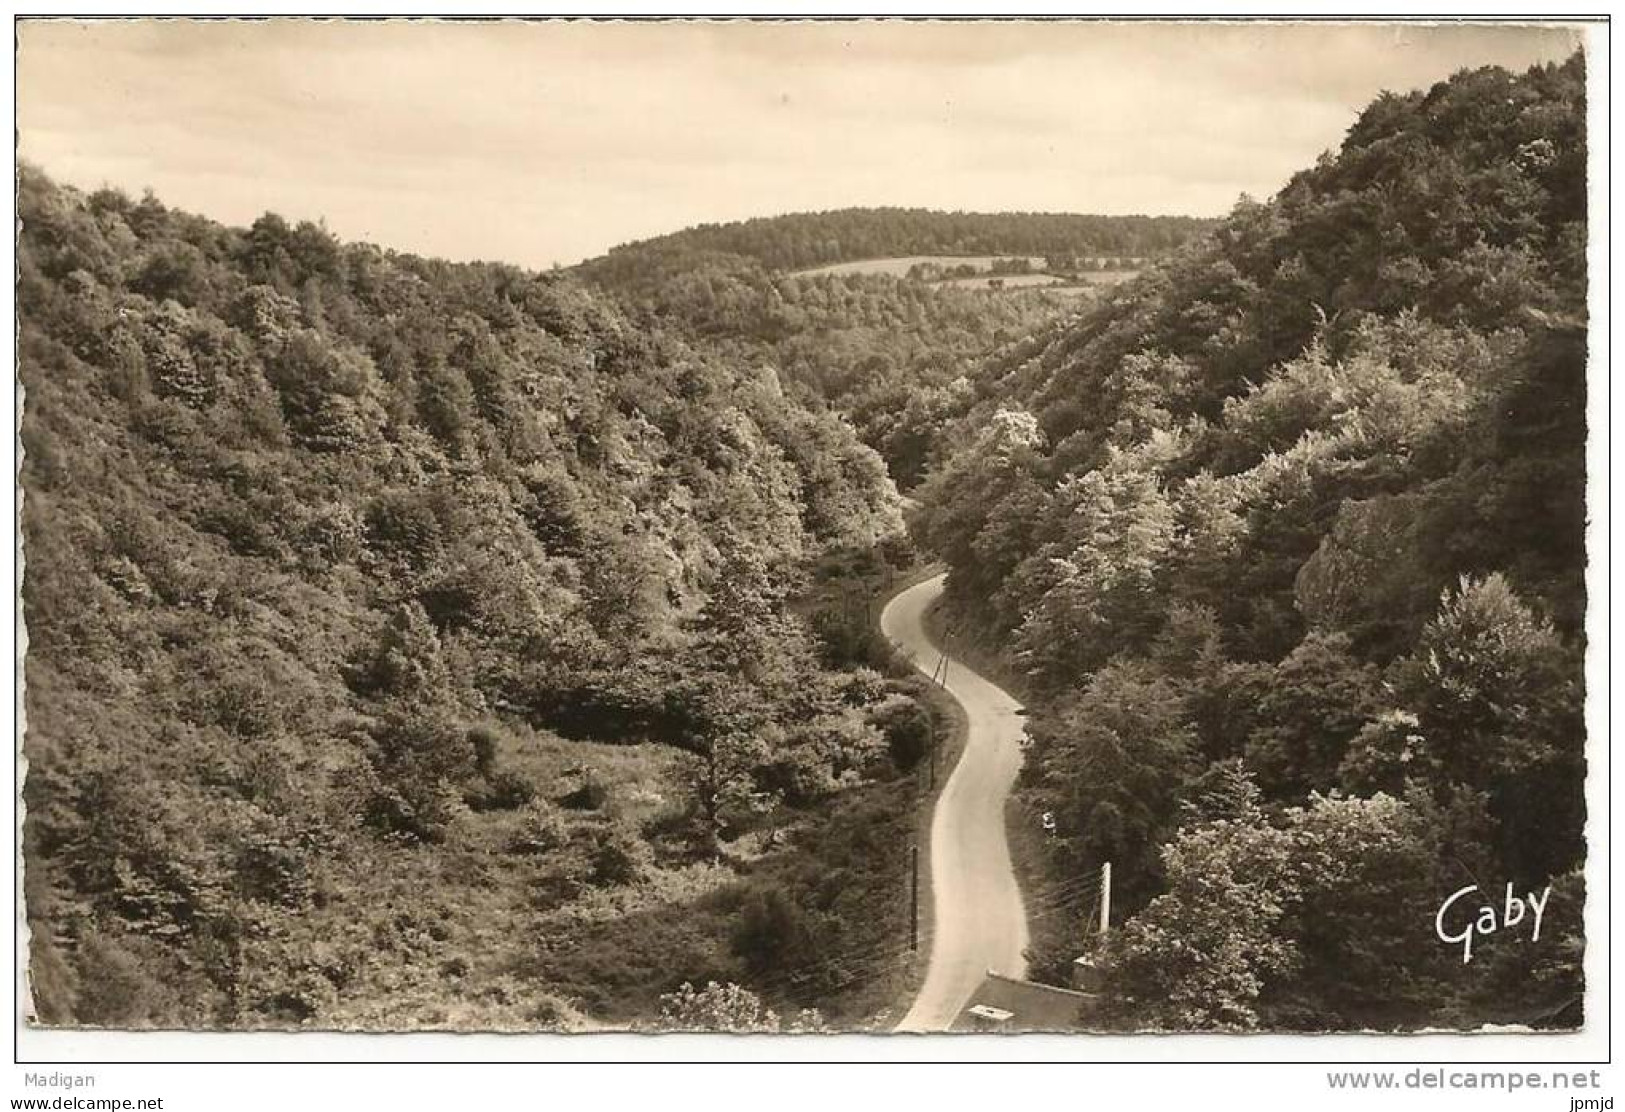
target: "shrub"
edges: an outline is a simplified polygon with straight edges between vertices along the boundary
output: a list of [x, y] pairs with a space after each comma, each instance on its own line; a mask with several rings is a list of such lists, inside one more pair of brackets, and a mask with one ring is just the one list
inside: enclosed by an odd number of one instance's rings
[[864, 667], [881, 671], [888, 668], [894, 651], [865, 612], [846, 612], [826, 609], [813, 615], [812, 624], [822, 657], [829, 666], [839, 668]]
[[753, 971], [758, 973], [797, 967], [804, 963], [810, 944], [810, 936], [803, 913], [792, 902], [783, 889], [776, 886], [751, 888], [742, 903], [740, 917], [732, 933], [732, 950]]
[[595, 777], [590, 775], [584, 778], [580, 786], [560, 798], [560, 804], [570, 809], [592, 811], [600, 810], [607, 803], [609, 795], [608, 787]]
[[441, 524], [430, 499], [420, 492], [396, 490], [382, 495], [368, 507], [365, 517], [366, 536], [369, 546], [387, 557], [415, 566], [426, 566], [441, 547]]
[[660, 997], [662, 1025], [672, 1029], [696, 1031], [749, 1032], [773, 1032], [779, 1030], [779, 1017], [752, 992], [734, 983], [719, 984], [712, 980], [701, 990], [686, 982], [676, 991]]
[[471, 727], [468, 733], [468, 739], [473, 748], [476, 771], [482, 775], [490, 776], [494, 770], [496, 759], [500, 751], [502, 736], [500, 730], [488, 725], [480, 724]]
[[890, 756], [899, 769], [909, 770], [929, 754], [934, 738], [934, 725], [931, 713], [917, 701], [903, 696], [897, 696], [883, 704], [873, 715], [874, 723], [884, 734]]
[[79, 991], [75, 1004], [75, 1017], [79, 1022], [95, 1026], [121, 1028], [151, 1026], [164, 1015], [169, 994], [163, 982], [151, 977], [139, 957], [113, 937], [93, 933], [82, 939], [77, 959]]
[[374, 735], [376, 750], [373, 763], [383, 786], [370, 803], [368, 818], [375, 827], [419, 841], [434, 842], [442, 841], [457, 801], [457, 789], [474, 774], [474, 752], [466, 733], [450, 722], [442, 711], [420, 706], [390, 712]]
[[255, 835], [245, 840], [239, 851], [236, 864], [238, 885], [241, 891], [251, 899], [292, 908], [304, 907], [311, 900], [312, 888], [305, 859], [294, 846], [275, 836]]
[[562, 817], [549, 803], [533, 801], [507, 845], [508, 852], [516, 854], [541, 856], [553, 853], [567, 844], [569, 836], [568, 828]]
[[595, 843], [589, 853], [591, 883], [598, 887], [615, 887], [634, 883], [642, 878], [650, 862], [651, 854], [648, 846], [633, 834], [617, 827], [610, 827], [597, 832]]
[[536, 789], [533, 783], [522, 774], [511, 770], [502, 770], [491, 774], [478, 783], [465, 794], [465, 801], [471, 809], [479, 812], [516, 809], [529, 803], [535, 798]]

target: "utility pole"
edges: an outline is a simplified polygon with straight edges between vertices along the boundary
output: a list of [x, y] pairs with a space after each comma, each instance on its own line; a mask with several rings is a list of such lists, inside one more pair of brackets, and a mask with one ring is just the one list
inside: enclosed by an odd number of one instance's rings
[[911, 911], [910, 934], [910, 952], [917, 952], [918, 946], [919, 892], [919, 860], [918, 845], [910, 848], [911, 870]]
[[1111, 862], [1107, 861], [1104, 865], [1102, 871], [1102, 882], [1099, 925], [1099, 932], [1103, 939], [1109, 930], [1110, 918], [1112, 869]]

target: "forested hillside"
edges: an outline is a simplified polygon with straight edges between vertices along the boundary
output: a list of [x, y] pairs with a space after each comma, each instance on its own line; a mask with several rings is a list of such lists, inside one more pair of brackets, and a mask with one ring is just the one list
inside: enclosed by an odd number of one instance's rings
[[[1466, 72], [1425, 92], [1383, 96], [1362, 113], [1342, 145], [1263, 204], [1244, 201], [1223, 224], [1082, 317], [1014, 347], [975, 379], [973, 413], [949, 439], [963, 448], [922, 486], [916, 538], [949, 562], [951, 599], [1027, 679], [1033, 740], [1022, 790], [1028, 810], [1057, 816], [1046, 867], [1075, 878], [1112, 861], [1122, 922], [1104, 955], [1116, 1021], [1138, 1026], [1344, 1028], [1513, 1021], [1570, 1026], [1579, 1020], [1584, 809], [1583, 698], [1586, 200], [1583, 66], [1580, 58], [1517, 76], [1495, 68]], [[1556, 885], [1538, 945], [1506, 933], [1480, 941], [1470, 964], [1433, 936], [1434, 911], [1449, 893], [1476, 882], [1493, 904], [1511, 881], [1521, 893]], [[1038, 938], [1037, 970], [1064, 978], [1078, 940]]]
[[663, 276], [684, 271], [697, 259], [719, 254], [749, 258], [770, 271], [790, 271], [850, 260], [919, 255], [1099, 256], [1152, 256], [1166, 253], [1213, 222], [1186, 216], [1106, 216], [1063, 213], [971, 213], [902, 208], [855, 208], [759, 218], [725, 224], [708, 224], [615, 248], [603, 257], [586, 262], [581, 269], [595, 279], [621, 285], [638, 282], [652, 270]]
[[968, 411], [970, 371], [1009, 344], [1080, 308], [1079, 291], [1063, 294], [1041, 290], [976, 290], [879, 274], [825, 275], [784, 273], [829, 262], [916, 255], [1044, 256], [1065, 262], [1080, 257], [1163, 255], [1213, 222], [1183, 217], [1117, 217], [1032, 213], [980, 214], [904, 209], [850, 209], [703, 226], [623, 246], [576, 268], [587, 281], [618, 294], [632, 315], [651, 313], [666, 327], [683, 330], [737, 360], [760, 361], [778, 368], [790, 391], [810, 407], [828, 407], [850, 421], [863, 441], [883, 455], [896, 482], [905, 489], [917, 482], [937, 452], [941, 432]]
[[792, 597], [816, 560], [828, 565], [898, 538], [898, 499], [879, 459], [836, 418], [795, 404], [770, 369], [727, 362], [624, 312], [574, 279], [498, 266], [456, 266], [338, 242], [318, 226], [268, 215], [241, 231], [107, 190], [85, 196], [25, 167], [20, 179], [19, 283], [27, 651], [27, 887], [36, 1004], [47, 1021], [122, 1025], [541, 1026], [646, 1020], [683, 980], [750, 983], [777, 1007], [818, 1003], [858, 1023], [898, 944], [912, 779], [902, 776], [930, 733], [912, 682], [881, 674], [887, 659], [847, 624]]
[[900, 488], [912, 487], [938, 452], [940, 433], [965, 415], [973, 400], [968, 376], [991, 355], [1057, 318], [1074, 314], [1080, 303], [1073, 297], [1033, 290], [991, 292], [924, 283], [886, 275], [777, 276], [753, 260], [731, 256], [695, 257], [656, 284], [647, 279], [656, 269], [627, 284], [601, 274], [596, 279], [620, 298], [629, 314], [686, 335], [727, 361], [775, 367], [790, 394], [809, 408], [827, 409], [847, 419], [863, 442], [879, 452]]

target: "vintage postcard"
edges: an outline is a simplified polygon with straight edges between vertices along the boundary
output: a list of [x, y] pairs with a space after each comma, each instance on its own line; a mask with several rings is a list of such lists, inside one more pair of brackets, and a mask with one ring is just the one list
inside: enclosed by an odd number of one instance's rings
[[1588, 298], [1588, 34], [1580, 24], [1460, 22], [78, 19], [17, 20], [16, 332], [19, 403], [26, 1016], [40, 1030], [1009, 1034], [1575, 1032], [1588, 1026], [1586, 865], [1607, 817], [1588, 810], [1587, 579]]

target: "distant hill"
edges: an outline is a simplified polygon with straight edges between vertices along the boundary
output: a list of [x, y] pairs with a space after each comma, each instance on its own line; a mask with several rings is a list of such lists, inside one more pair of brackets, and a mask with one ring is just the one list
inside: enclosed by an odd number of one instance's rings
[[706, 256], [731, 255], [754, 260], [769, 270], [789, 271], [858, 260], [914, 256], [1152, 256], [1164, 254], [1216, 223], [1210, 219], [1181, 216], [1109, 216], [1060, 213], [972, 213], [884, 207], [793, 214], [721, 224], [706, 224], [671, 234], [616, 247], [604, 256], [582, 264], [580, 270], [589, 278], [622, 287], [651, 270], [662, 273], [689, 267]]
[[994, 352], [1059, 317], [1067, 317], [1105, 288], [1190, 241], [1217, 222], [1198, 218], [1025, 213], [985, 214], [894, 208], [858, 208], [701, 226], [620, 247], [575, 269], [576, 275], [615, 295], [629, 315], [645, 314], [707, 346], [721, 346], [727, 357], [775, 366], [791, 393], [810, 406], [827, 405], [850, 420], [865, 442], [881, 453], [899, 485], [912, 485], [938, 449], [937, 431], [962, 414], [971, 397], [957, 382]]

